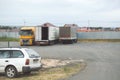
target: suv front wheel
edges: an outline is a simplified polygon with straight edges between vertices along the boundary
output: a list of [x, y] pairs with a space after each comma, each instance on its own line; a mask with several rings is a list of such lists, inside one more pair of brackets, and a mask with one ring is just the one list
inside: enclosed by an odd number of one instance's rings
[[13, 66], [8, 66], [5, 71], [6, 76], [10, 78], [16, 77], [18, 72], [17, 71], [15, 67]]

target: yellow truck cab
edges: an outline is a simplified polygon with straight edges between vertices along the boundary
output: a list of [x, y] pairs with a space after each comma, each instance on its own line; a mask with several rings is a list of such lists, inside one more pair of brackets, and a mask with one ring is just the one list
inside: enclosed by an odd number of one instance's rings
[[19, 35], [20, 33], [20, 44], [21, 46], [28, 45], [33, 45], [34, 44], [35, 36], [35, 27], [22, 27], [20, 30]]

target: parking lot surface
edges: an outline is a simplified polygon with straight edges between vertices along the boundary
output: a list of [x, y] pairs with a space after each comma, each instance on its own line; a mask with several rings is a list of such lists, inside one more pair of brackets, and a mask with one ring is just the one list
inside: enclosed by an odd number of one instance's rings
[[[46, 58], [50, 58], [67, 59], [72, 59], [76, 60], [83, 59], [87, 62], [87, 67], [81, 72], [67, 79], [70, 80], [120, 80], [120, 48], [120, 42], [113, 43], [111, 42], [78, 42], [80, 43], [72, 44], [58, 44], [47, 46], [23, 46], [21, 47], [31, 48], [38, 52], [41, 56], [41, 57]], [[10, 46], [13, 47], [19, 47], [19, 43], [17, 42], [10, 42]], [[0, 47], [7, 47], [7, 42], [0, 42]]]

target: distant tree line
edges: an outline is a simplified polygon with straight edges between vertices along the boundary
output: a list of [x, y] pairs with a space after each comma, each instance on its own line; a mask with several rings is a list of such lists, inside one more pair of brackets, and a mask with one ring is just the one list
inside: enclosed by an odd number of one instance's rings
[[4, 26], [0, 25], [0, 29], [11, 29], [9, 30], [13, 29], [17, 29], [17, 27], [15, 26]]
[[87, 27], [90, 29], [94, 29], [98, 30], [99, 29], [103, 29], [103, 27]]

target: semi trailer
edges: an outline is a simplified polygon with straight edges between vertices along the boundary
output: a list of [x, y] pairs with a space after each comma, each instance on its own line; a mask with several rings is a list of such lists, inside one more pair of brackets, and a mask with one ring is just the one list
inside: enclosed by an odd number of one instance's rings
[[57, 43], [59, 39], [59, 28], [49, 23], [46, 23], [42, 25], [36, 27], [35, 34], [35, 43], [37, 44], [44, 45], [48, 45]]
[[68, 24], [70, 25], [67, 24], [62, 27], [60, 27], [59, 34], [59, 41], [62, 43], [76, 43], [77, 41], [77, 26], [74, 24]]

